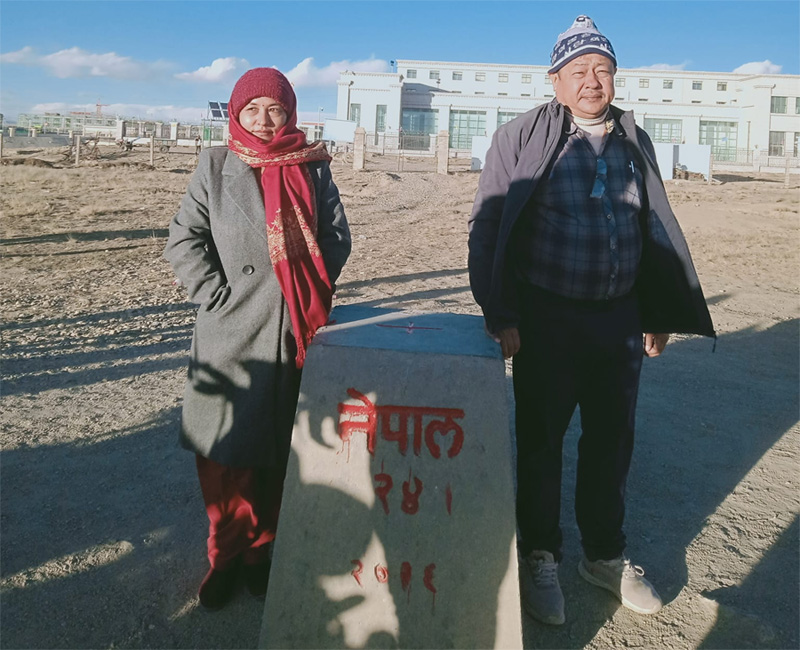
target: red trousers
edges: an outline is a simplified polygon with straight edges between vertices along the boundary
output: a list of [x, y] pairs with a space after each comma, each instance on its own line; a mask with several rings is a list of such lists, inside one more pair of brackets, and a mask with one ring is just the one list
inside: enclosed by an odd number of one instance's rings
[[267, 559], [269, 544], [275, 537], [282, 495], [284, 473], [277, 470], [229, 467], [197, 455], [196, 460], [199, 479], [209, 520], [208, 557], [212, 568], [222, 570], [240, 555], [246, 564], [259, 564]]

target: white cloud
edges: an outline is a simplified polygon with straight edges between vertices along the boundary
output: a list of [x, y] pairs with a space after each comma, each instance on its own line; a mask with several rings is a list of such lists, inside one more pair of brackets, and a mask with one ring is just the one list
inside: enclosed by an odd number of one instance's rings
[[29, 45], [20, 50], [4, 54], [0, 58], [0, 62], [42, 67], [51, 74], [59, 78], [106, 77], [127, 80], [148, 78], [163, 71], [165, 64], [161, 62], [153, 63], [138, 61], [126, 56], [120, 56], [114, 52], [94, 53], [75, 47], [58, 51], [47, 55], [40, 55]]
[[249, 68], [249, 64], [247, 60], [234, 57], [217, 58], [208, 66], [201, 67], [194, 71], [181, 73], [174, 75], [180, 79], [204, 83], [214, 83], [235, 81], [239, 76]]
[[359, 61], [344, 60], [333, 62], [322, 68], [315, 66], [313, 57], [309, 57], [302, 61], [286, 74], [295, 87], [309, 87], [334, 86], [338, 80], [340, 73], [346, 70], [357, 72], [391, 72], [391, 67], [387, 61], [373, 58]]
[[33, 48], [29, 46], [25, 46], [20, 50], [13, 52], [11, 52], [0, 55], [0, 63], [17, 63], [22, 64], [29, 63], [36, 58]]
[[782, 69], [781, 65], [774, 64], [769, 60], [758, 62], [749, 62], [742, 65], [733, 70], [733, 73], [752, 74], [776, 74], [780, 73]]
[[672, 71], [678, 71], [685, 70], [688, 65], [689, 65], [690, 61], [685, 61], [679, 64], [675, 64], [659, 63], [647, 66], [642, 66], [641, 69], [655, 70]]
[[[115, 115], [127, 117], [136, 117], [146, 120], [171, 121], [175, 120], [184, 123], [198, 123], [201, 119], [206, 117], [208, 107], [188, 107], [169, 105], [155, 105], [118, 103], [103, 106], [103, 115]], [[55, 102], [57, 103], [41, 103], [31, 107], [30, 111], [23, 111], [32, 113], [53, 112], [64, 114], [74, 111], [82, 111], [94, 113], [96, 109], [96, 104], [73, 104]]]

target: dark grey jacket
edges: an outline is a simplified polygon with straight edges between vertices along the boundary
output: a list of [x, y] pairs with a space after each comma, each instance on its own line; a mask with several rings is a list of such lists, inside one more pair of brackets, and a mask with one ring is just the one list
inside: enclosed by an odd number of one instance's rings
[[[478, 190], [469, 223], [469, 274], [473, 295], [483, 310], [488, 329], [493, 332], [519, 324], [513, 260], [506, 258], [514, 235], [514, 227], [523, 209], [532, 196], [556, 150], [564, 125], [564, 108], [554, 100], [532, 110], [502, 126], [495, 132], [480, 179]], [[713, 326], [685, 239], [669, 204], [657, 165], [654, 148], [647, 134], [635, 125], [633, 114], [612, 106], [611, 111], [622, 127], [643, 172], [646, 194], [640, 223], [643, 240], [642, 258], [636, 285], [644, 331], [656, 333], [686, 332], [714, 336]]]
[[[187, 289], [190, 300], [199, 304], [185, 389], [180, 441], [187, 448], [224, 465], [249, 467], [281, 465], [288, 455], [300, 374], [295, 365], [295, 347], [288, 310], [270, 260], [264, 206], [257, 173], [224, 146], [204, 149], [177, 214], [170, 224], [168, 242], [164, 254]], [[316, 193], [319, 243], [329, 278], [335, 282], [350, 252], [350, 234], [340, 198], [327, 162], [308, 163]]]

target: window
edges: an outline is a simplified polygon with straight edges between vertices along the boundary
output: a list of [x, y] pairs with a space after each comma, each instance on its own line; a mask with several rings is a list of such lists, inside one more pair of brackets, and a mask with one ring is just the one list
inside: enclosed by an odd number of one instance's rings
[[361, 104], [350, 104], [349, 121], [355, 121], [358, 127], [360, 126], [361, 112]]
[[509, 94], [504, 92], [500, 92], [499, 91], [498, 96], [506, 96]]
[[800, 132], [795, 132], [794, 141], [794, 149], [793, 156], [796, 157], [800, 156]]
[[673, 87], [673, 80], [671, 79], [664, 79], [662, 83], [662, 87], [665, 89], [672, 89]]
[[692, 84], [692, 90], [702, 90], [703, 85], [703, 81], [693, 81]]
[[674, 100], [670, 99], [665, 98], [661, 100], [663, 101], [661, 102], [668, 103], [669, 103], [673, 101]]
[[644, 79], [640, 78], [639, 81], [639, 87], [642, 88], [649, 88], [649, 79]]
[[504, 124], [514, 119], [523, 113], [513, 112], [502, 112], [498, 111], [497, 126], [498, 128]]
[[486, 93], [483, 91], [477, 91], [473, 94], [478, 95], [483, 95]]
[[481, 82], [485, 81], [486, 77], [486, 73], [484, 72], [476, 72], [475, 75], [475, 81]]
[[552, 85], [552, 81], [549, 75], [546, 75], [545, 78], [544, 83], [545, 81], [545, 85]]
[[432, 109], [414, 109], [402, 108], [401, 123], [404, 132], [408, 134], [420, 133], [433, 134], [437, 132], [438, 124], [438, 110]]
[[724, 105], [727, 103], [724, 101], [717, 101], [716, 104], [719, 105]]
[[795, 112], [796, 114], [800, 114], [800, 97], [796, 98], [795, 99]]
[[785, 156], [785, 133], [781, 132], [769, 131], [769, 150], [768, 154], [771, 156]]
[[787, 113], [787, 97], [773, 96], [771, 99], [771, 113], [782, 114]]
[[455, 81], [460, 81], [464, 78], [462, 72], [454, 72], [456, 71], [452, 72], [452, 80]]
[[645, 118], [644, 123], [644, 129], [651, 138], [653, 142], [668, 143], [680, 143], [682, 136], [682, 120], [676, 119], [652, 118]]
[[524, 84], [530, 84], [532, 81], [532, 75], [530, 74], [522, 74], [521, 77], [521, 82]]
[[717, 91], [727, 91], [727, 82], [717, 82]]
[[407, 72], [406, 77], [410, 79], [414, 79], [417, 78], [417, 70], [413, 69], [408, 69]]
[[426, 150], [430, 148], [430, 136], [438, 131], [438, 111], [434, 109], [402, 109], [401, 118], [402, 138], [401, 147], [407, 149]]
[[470, 149], [472, 144], [472, 137], [478, 135], [485, 135], [486, 131], [486, 112], [482, 111], [471, 111], [457, 110], [450, 112], [450, 123], [449, 127], [450, 135], [450, 147], [458, 149]]
[[440, 74], [438, 70], [430, 70], [429, 73], [429, 79], [434, 80], [439, 80], [440, 78]]
[[387, 109], [387, 105], [376, 105], [376, 132], [383, 132], [386, 130], [385, 128]]
[[499, 73], [498, 76], [498, 81], [501, 83], [507, 83], [509, 78], [508, 73]]
[[692, 100], [691, 103], [694, 104], [699, 104], [702, 102], [699, 100]]
[[615, 86], [618, 87], [625, 87], [626, 83], [626, 81], [624, 77], [617, 77], [615, 80]]
[[529, 93], [522, 93], [521, 96], [524, 97], [529, 97], [532, 95]]
[[642, 102], [646, 102], [650, 100], [647, 98], [640, 97], [639, 99], [638, 97], [638, 101]]
[[711, 145], [711, 150], [714, 160], [719, 161], [732, 161], [736, 160], [736, 155], [738, 127], [736, 122], [732, 122], [700, 121], [699, 144], [706, 144]]

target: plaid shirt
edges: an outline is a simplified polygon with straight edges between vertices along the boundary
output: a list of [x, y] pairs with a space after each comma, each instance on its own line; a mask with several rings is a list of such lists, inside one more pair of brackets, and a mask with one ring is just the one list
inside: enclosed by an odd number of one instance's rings
[[582, 131], [567, 119], [547, 180], [541, 182], [520, 216], [516, 273], [523, 281], [568, 298], [584, 300], [601, 300], [619, 297], [630, 292], [636, 279], [642, 247], [638, 217], [642, 208], [644, 187], [641, 171], [637, 168], [620, 127], [616, 123], [613, 131], [605, 136], [599, 157]]

